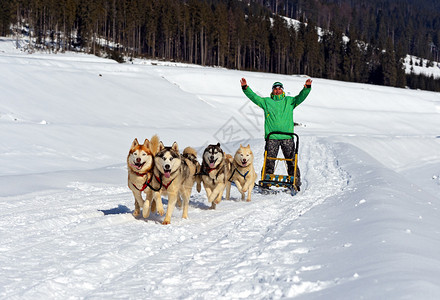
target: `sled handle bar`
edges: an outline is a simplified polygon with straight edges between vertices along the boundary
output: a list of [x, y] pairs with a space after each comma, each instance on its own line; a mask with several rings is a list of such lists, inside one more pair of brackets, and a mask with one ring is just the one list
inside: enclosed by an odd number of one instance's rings
[[[288, 135], [292, 137], [294, 140], [296, 136], [296, 140], [295, 147], [294, 151], [295, 151], [294, 155], [297, 154], [298, 154], [299, 142], [299, 136], [295, 133], [283, 132], [277, 131], [273, 131], [275, 132], [270, 132], [267, 136], [265, 140], [266, 140], [266, 146], [267, 148], [269, 137], [273, 134], [279, 134]], [[266, 148], [265, 150], [267, 151], [268, 149]]]

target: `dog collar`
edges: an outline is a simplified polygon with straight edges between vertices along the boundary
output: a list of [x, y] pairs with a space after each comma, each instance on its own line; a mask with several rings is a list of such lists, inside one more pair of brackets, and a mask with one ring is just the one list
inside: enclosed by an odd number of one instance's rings
[[137, 176], [142, 176], [140, 177], [147, 175], [148, 173], [149, 172], [144, 173], [140, 173], [133, 171]]

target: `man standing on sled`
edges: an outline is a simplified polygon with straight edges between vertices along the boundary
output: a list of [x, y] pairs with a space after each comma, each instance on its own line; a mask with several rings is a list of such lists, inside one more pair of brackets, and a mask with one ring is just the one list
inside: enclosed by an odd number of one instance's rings
[[[275, 82], [272, 87], [272, 92], [269, 97], [260, 97], [248, 86], [245, 77], [240, 80], [244, 94], [254, 103], [264, 110], [265, 122], [265, 139], [269, 133], [276, 131], [293, 133], [294, 128], [293, 115], [293, 110], [304, 101], [310, 92], [312, 80], [307, 79], [303, 88], [297, 96], [293, 97], [285, 95], [283, 84], [279, 82]], [[266, 143], [267, 157], [277, 157], [280, 146], [285, 158], [293, 158], [295, 145], [291, 135], [273, 134]], [[266, 174], [274, 174], [275, 160], [268, 160], [266, 163]], [[295, 166], [292, 160], [287, 162], [289, 176], [294, 176]], [[298, 192], [301, 184], [299, 168], [297, 166], [297, 178], [296, 183]]]

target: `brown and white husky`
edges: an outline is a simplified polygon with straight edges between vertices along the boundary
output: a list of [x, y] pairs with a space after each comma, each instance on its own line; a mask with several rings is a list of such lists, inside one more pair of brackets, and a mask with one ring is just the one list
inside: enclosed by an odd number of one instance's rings
[[134, 195], [135, 201], [135, 208], [132, 214], [136, 217], [140, 215], [140, 207], [144, 207], [144, 200], [142, 196], [142, 192], [145, 193], [148, 186], [148, 182], [152, 180], [154, 161], [154, 155], [158, 152], [159, 140], [158, 136], [154, 135], [151, 140], [151, 142], [146, 138], [143, 144], [140, 145], [136, 137], [133, 141], [127, 157], [128, 181], [128, 186]]

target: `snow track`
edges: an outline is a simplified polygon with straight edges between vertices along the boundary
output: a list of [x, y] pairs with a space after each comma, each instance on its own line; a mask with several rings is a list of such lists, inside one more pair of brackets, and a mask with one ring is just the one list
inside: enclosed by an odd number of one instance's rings
[[[323, 202], [328, 197], [341, 193], [347, 181], [346, 174], [337, 167], [331, 147], [314, 138], [306, 138], [301, 152], [302, 174], [304, 179], [303, 190], [295, 198], [285, 193], [274, 195], [253, 194], [252, 203], [242, 202], [236, 188], [232, 188], [232, 201], [223, 200], [215, 210], [210, 210], [204, 192], [192, 195], [188, 220], [181, 219], [181, 210], [175, 210], [170, 227], [159, 225], [163, 217], [153, 216], [146, 220], [133, 218], [131, 214], [133, 207], [132, 195], [124, 185], [93, 185], [88, 183], [72, 182], [62, 191], [49, 191], [1, 199], [2, 209], [0, 221], [1, 234], [4, 238], [0, 250], [1, 260], [8, 261], [15, 260], [17, 268], [8, 269], [8, 276], [2, 279], [1, 297], [34, 299], [46, 295], [62, 298], [70, 297], [73, 290], [76, 297], [99, 298], [111, 296], [115, 288], [122, 293], [116, 297], [126, 298], [138, 293], [159, 297], [196, 299], [202, 297], [245, 298], [286, 297], [322, 288], [326, 283], [304, 283], [298, 278], [295, 264], [308, 254], [308, 249], [301, 244], [308, 229], [298, 227], [297, 219], [313, 207]], [[261, 161], [256, 153], [257, 171], [261, 166]], [[286, 288], [285, 281], [292, 282], [293, 286]]]

